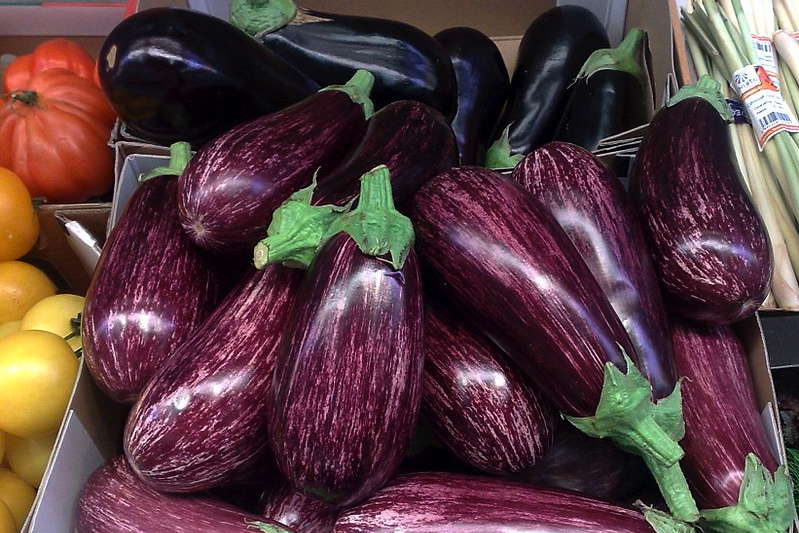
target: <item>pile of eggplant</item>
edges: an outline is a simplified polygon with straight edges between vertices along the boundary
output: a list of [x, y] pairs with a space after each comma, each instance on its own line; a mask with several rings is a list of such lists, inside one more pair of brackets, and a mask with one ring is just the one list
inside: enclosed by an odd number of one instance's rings
[[[290, 2], [235, 2], [230, 22], [186, 10], [158, 8], [129, 16], [108, 36], [100, 59], [99, 78], [113, 105], [134, 132], [171, 148], [171, 163], [143, 177], [108, 238], [88, 291], [81, 325], [84, 363], [109, 399], [130, 407], [118, 454], [90, 476], [78, 497], [76, 532], [434, 532], [627, 533], [706, 532], [786, 533], [793, 519], [791, 484], [760, 421], [747, 355], [735, 325], [754, 314], [768, 293], [772, 253], [761, 222], [739, 182], [726, 130], [726, 105], [710, 79], [682, 88], [661, 110], [647, 110], [640, 62], [646, 34], [633, 29], [615, 49], [592, 12], [576, 6], [557, 6], [535, 18], [520, 44], [518, 65], [509, 73], [492, 41], [473, 28], [451, 28], [433, 36], [394, 21], [308, 11]], [[651, 120], [627, 178], [592, 153], [600, 139]]]

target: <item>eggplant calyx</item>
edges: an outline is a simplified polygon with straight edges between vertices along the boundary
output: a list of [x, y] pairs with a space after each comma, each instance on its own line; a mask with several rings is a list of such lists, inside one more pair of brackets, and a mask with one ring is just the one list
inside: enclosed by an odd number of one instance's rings
[[141, 174], [138, 178], [139, 184], [151, 179], [160, 176], [179, 176], [185, 169], [192, 156], [191, 146], [188, 142], [180, 141], [173, 143], [170, 147], [170, 158], [167, 166], [160, 166], [153, 169], [146, 173]]
[[725, 122], [731, 122], [733, 117], [729, 106], [721, 90], [720, 82], [706, 74], [701, 76], [694, 84], [687, 84], [681, 87], [669, 100], [666, 105], [668, 107], [672, 106], [684, 100], [692, 98], [702, 98], [715, 108]]
[[392, 267], [397, 270], [401, 269], [414, 242], [414, 231], [410, 219], [396, 210], [392, 195], [389, 169], [384, 165], [380, 165], [360, 176], [361, 185], [357, 206], [335, 220], [328, 230], [327, 238], [342, 231], [350, 235], [364, 254], [377, 257], [389, 255]]
[[229, 19], [231, 23], [255, 38], [281, 28], [293, 20], [297, 13], [297, 5], [291, 0], [233, 0], [229, 7]]
[[706, 530], [719, 533], [786, 533], [793, 522], [794, 508], [790, 505], [792, 486], [786, 465], [779, 466], [773, 477], [755, 454], [751, 453], [746, 456], [744, 473], [738, 503], [734, 506], [717, 509], [702, 509], [700, 525]]
[[254, 531], [258, 531], [266, 533], [290, 533], [291, 530], [276, 524], [272, 524], [264, 522], [258, 521], [247, 521], [247, 528], [252, 528]]
[[313, 192], [316, 186], [316, 173], [311, 185], [294, 193], [279, 207], [274, 211], [271, 222], [267, 229], [267, 237], [255, 245], [253, 258], [255, 268], [262, 269], [271, 264], [280, 263], [287, 267], [306, 269], [308, 268], [331, 224], [344, 212], [349, 210], [350, 204], [343, 206], [329, 205], [312, 205]]
[[639, 508], [647, 521], [656, 533], [692, 533], [696, 531], [695, 527], [691, 524], [678, 520], [673, 516], [661, 510], [646, 505], [637, 500], [634, 505]]
[[511, 154], [511, 147], [509, 139], [509, 131], [511, 124], [504, 128], [500, 137], [490, 146], [486, 152], [484, 166], [489, 169], [500, 171], [506, 170], [511, 170], [524, 158], [524, 154]]
[[617, 47], [601, 49], [592, 52], [584, 63], [575, 80], [586, 79], [600, 70], [613, 70], [626, 73], [631, 75], [641, 83], [644, 78], [642, 63], [642, 54], [646, 33], [643, 29], [634, 27], [629, 30]]
[[353, 102], [362, 106], [366, 121], [375, 113], [374, 104], [370, 98], [370, 94], [374, 84], [374, 75], [369, 71], [362, 69], [358, 69], [349, 81], [342, 85], [331, 85], [323, 88], [319, 91], [338, 90], [344, 92], [348, 95]]

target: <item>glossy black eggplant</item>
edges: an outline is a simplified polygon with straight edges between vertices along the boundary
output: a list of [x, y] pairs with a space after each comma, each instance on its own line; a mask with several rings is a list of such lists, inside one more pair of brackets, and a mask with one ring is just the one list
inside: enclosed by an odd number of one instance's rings
[[457, 106], [452, 125], [457, 140], [461, 165], [479, 165], [483, 163], [486, 151], [494, 140], [492, 136], [497, 122], [507, 99], [510, 84], [508, 70], [497, 44], [485, 34], [476, 28], [462, 26], [446, 28], [433, 35], [449, 54], [455, 73], [457, 92]]
[[258, 505], [259, 513], [266, 518], [286, 525], [304, 533], [331, 533], [337, 518], [341, 510], [336, 506], [298, 492], [285, 479], [280, 479], [269, 485], [262, 493]]
[[195, 10], [157, 7], [140, 11], [125, 18], [110, 31], [100, 50], [98, 60], [98, 75], [102, 88], [119, 117], [132, 132], [154, 143], [167, 145], [180, 141], [190, 142], [195, 148], [233, 126], [293, 104], [314, 93], [321, 87], [304, 73], [257, 43], [247, 34], [225, 20]]
[[132, 404], [150, 379], [173, 351], [202, 323], [218, 303], [220, 282], [213, 261], [186, 236], [180, 224], [177, 205], [177, 179], [173, 176], [160, 176], [149, 179], [138, 186], [108, 237], [86, 294], [81, 326], [84, 360], [95, 381], [104, 393], [117, 402]]
[[673, 392], [677, 378], [662, 293], [641, 222], [622, 183], [614, 173], [584, 147], [554, 140], [532, 151], [513, 169], [512, 178], [537, 197], [556, 218], [591, 269], [625, 328], [636, 351], [638, 367], [651, 383], [654, 399], [664, 398]]
[[529, 468], [545, 455], [551, 445], [557, 412], [524, 374], [493, 344], [468, 324], [437, 295], [426, 292], [425, 297], [425, 368], [422, 401], [422, 416], [439, 441], [460, 459], [484, 472], [495, 474], [508, 474]]
[[590, 55], [596, 50], [609, 47], [608, 35], [601, 22], [591, 10], [579, 5], [561, 5], [549, 9], [534, 19], [526, 30], [519, 45], [516, 65], [512, 73], [507, 103], [492, 137], [498, 140], [504, 129], [509, 127], [509, 139], [512, 153], [525, 155], [538, 146], [551, 140], [561, 118], [568, 99], [569, 87]]
[[667, 305], [671, 312], [687, 318], [715, 323], [734, 323], [752, 315], [760, 306], [768, 294], [773, 266], [769, 239], [762, 221], [740, 179], [732, 148], [728, 126], [729, 107], [722, 97], [718, 81], [703, 76], [696, 84], [683, 86], [654, 116], [647, 129], [631, 167], [629, 191], [643, 225]]
[[312, 262], [296, 299], [296, 306], [277, 361], [269, 418], [271, 443], [278, 466], [295, 488], [303, 493], [340, 506], [345, 506], [361, 500], [380, 488], [397, 469], [412, 438], [419, 411], [424, 357], [423, 342], [423, 317], [420, 277], [414, 251], [410, 251], [402, 268], [398, 270], [384, 260], [364, 254], [349, 234], [339, 233], [325, 242]]
[[560, 420], [555, 426], [553, 443], [546, 453], [532, 467], [508, 477], [516, 481], [537, 486], [545, 486], [575, 491], [591, 497], [618, 502], [640, 498], [644, 487], [651, 483], [651, 478], [644, 464], [639, 457], [622, 451], [610, 439], [597, 439], [586, 435], [566, 420]]
[[278, 350], [302, 272], [277, 265], [261, 270], [250, 267], [251, 271], [216, 308], [213, 313], [178, 347], [150, 380], [129, 413], [123, 437], [124, 452], [136, 474], [150, 486], [160, 491], [180, 493], [196, 492], [232, 482], [241, 472], [269, 454], [267, 418], [267, 405]]
[[422, 102], [436, 109], [449, 119], [454, 116], [456, 103], [456, 78], [449, 56], [442, 46], [431, 36], [415, 26], [396, 20], [342, 13], [322, 12], [304, 8], [289, 0], [277, 2], [261, 2], [250, 0], [239, 0], [231, 3], [230, 20], [253, 36], [271, 51], [307, 74], [323, 86], [348, 78], [359, 68], [368, 70], [375, 75], [375, 85], [372, 96], [376, 109], [381, 108], [390, 102], [407, 99]]
[[434, 532], [491, 533], [510, 531], [517, 533], [653, 533], [655, 529], [638, 510], [564, 490], [531, 486], [500, 479], [478, 476], [448, 473], [414, 473], [398, 476], [374, 496], [361, 504], [345, 510], [336, 522], [334, 533], [430, 533]]
[[253, 246], [264, 236], [274, 210], [295, 191], [311, 183], [315, 172], [319, 179], [337, 165], [361, 140], [372, 112], [368, 95], [374, 78], [368, 72], [358, 71], [348, 82], [326, 88], [285, 109], [265, 115], [230, 129], [198, 149], [179, 177], [178, 204], [181, 223], [187, 234], [198, 246], [218, 254], [251, 254]]
[[569, 91], [569, 95], [561, 119], [552, 139], [572, 143], [594, 152], [602, 139], [645, 124], [653, 113], [650, 107], [653, 96], [647, 96], [647, 85], [644, 53], [646, 42], [646, 32], [639, 28], [631, 28], [617, 47], [610, 49], [600, 49], [589, 56]]
[[190, 495], [176, 495], [163, 493], [153, 489], [136, 476], [122, 454], [113, 457], [93, 472], [83, 485], [77, 497], [74, 532], [79, 533], [248, 533], [255, 531], [269, 531], [275, 533], [293, 533], [291, 528], [253, 513], [247, 513], [219, 499], [206, 494]]
[[746, 350], [737, 332], [732, 326], [702, 323], [675, 318], [671, 328], [678, 371], [685, 378], [683, 383], [685, 435], [682, 441], [686, 453], [682, 463], [703, 515], [702, 527], [712, 531], [738, 531], [744, 533], [785, 533], [790, 530], [794, 511], [790, 498], [791, 482], [784, 466], [779, 467], [757, 403], [753, 379]]

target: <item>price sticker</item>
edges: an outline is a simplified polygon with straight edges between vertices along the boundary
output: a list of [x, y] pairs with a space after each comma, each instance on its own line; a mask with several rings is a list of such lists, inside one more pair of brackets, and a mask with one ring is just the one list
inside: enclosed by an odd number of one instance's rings
[[733, 86], [743, 103], [755, 132], [759, 148], [762, 150], [768, 140], [779, 132], [784, 131], [799, 132], [799, 124], [793, 114], [776, 85], [762, 65], [748, 65], [734, 72], [732, 78]]

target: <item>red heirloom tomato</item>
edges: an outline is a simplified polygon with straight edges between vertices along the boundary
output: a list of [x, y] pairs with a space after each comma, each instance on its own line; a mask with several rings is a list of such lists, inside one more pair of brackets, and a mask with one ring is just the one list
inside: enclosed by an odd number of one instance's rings
[[113, 152], [108, 143], [116, 116], [101, 89], [90, 81], [64, 68], [52, 68], [34, 74], [25, 88], [12, 91], [1, 98], [0, 113], [0, 166], [10, 169], [22, 179], [34, 197], [43, 197], [49, 202], [79, 202], [106, 193], [112, 187], [114, 159]]
[[32, 53], [19, 56], [8, 65], [3, 77], [3, 93], [26, 88], [32, 76], [39, 72], [52, 68], [65, 68], [89, 80], [95, 80], [96, 61], [80, 44], [72, 40], [64, 38], [56, 38], [44, 42], [36, 47]]

